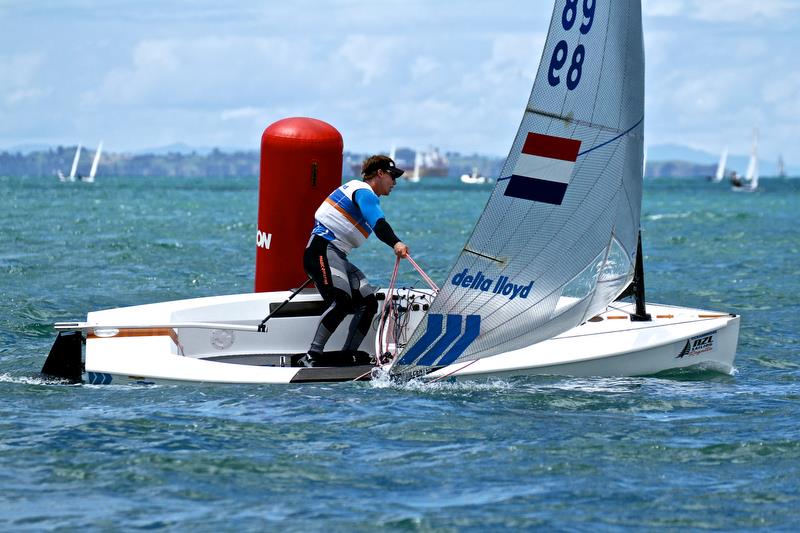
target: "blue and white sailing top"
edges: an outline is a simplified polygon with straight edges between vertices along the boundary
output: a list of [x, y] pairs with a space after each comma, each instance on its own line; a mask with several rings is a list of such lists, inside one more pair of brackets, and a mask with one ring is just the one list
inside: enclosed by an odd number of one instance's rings
[[[322, 203], [315, 213], [315, 225], [312, 231], [312, 235], [317, 235], [329, 241], [346, 254], [363, 243], [372, 234], [375, 223], [384, 216], [380, 206], [378, 197], [367, 183], [359, 180], [351, 180], [333, 191]], [[354, 196], [358, 191], [365, 191], [359, 194], [358, 204], [353, 200]]]

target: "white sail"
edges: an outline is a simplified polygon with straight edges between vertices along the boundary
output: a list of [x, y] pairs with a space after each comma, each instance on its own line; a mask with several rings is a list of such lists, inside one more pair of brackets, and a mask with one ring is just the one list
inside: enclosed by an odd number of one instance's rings
[[82, 148], [81, 142], [79, 143], [76, 150], [70, 172], [69, 176], [67, 178], [68, 181], [75, 181], [77, 169], [79, 161]]
[[415, 183], [420, 181], [420, 169], [422, 161], [422, 154], [418, 151], [416, 151], [415, 156], [413, 171], [410, 175], [406, 177], [407, 181]]
[[557, 0], [536, 79], [518, 132], [485, 210], [431, 305], [430, 310], [392, 366], [392, 375], [408, 377], [432, 367], [476, 359], [538, 343], [578, 325], [605, 309], [628, 284], [633, 275], [642, 197], [644, 98], [644, 61], [640, 0], [577, 1]]
[[646, 177], [647, 169], [647, 146], [643, 144], [643, 150], [642, 177]]
[[758, 131], [754, 129], [754, 135], [752, 149], [745, 176], [746, 185], [749, 189], [754, 190], [757, 188], [759, 179], [758, 148]]
[[726, 146], [723, 151], [720, 157], [715, 175], [712, 181], [716, 183], [722, 181], [724, 177], [727, 163], [728, 151], [728, 147]]
[[83, 181], [90, 183], [94, 183], [101, 154], [102, 153], [103, 141], [101, 141], [98, 146], [93, 161], [90, 171], [89, 176], [83, 178]]

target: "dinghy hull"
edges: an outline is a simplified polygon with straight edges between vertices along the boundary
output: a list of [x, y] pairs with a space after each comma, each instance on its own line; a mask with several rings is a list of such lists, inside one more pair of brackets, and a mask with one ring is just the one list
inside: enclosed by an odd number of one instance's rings
[[[267, 323], [267, 332], [256, 331], [262, 316], [288, 296], [288, 292], [246, 294], [177, 301], [94, 312], [87, 315], [87, 322], [58, 324], [60, 330], [82, 332], [85, 348], [71, 336], [69, 342], [57, 341], [43, 369], [45, 373], [91, 384], [113, 384], [179, 382], [266, 384], [351, 381], [370, 379], [375, 366], [365, 365], [307, 368], [296, 366], [300, 355], [308, 345], [322, 308], [320, 297], [313, 291], [299, 295], [293, 305]], [[441, 368], [430, 368], [425, 380], [502, 378], [520, 375], [610, 376], [650, 375], [691, 366], [727, 373], [732, 372], [740, 320], [738, 316], [686, 308], [647, 304], [653, 319], [648, 322], [630, 321], [633, 305], [619, 302], [611, 309], [588, 322], [551, 339], [521, 349], [467, 362], [457, 362]], [[402, 300], [410, 312], [409, 327], [413, 329], [424, 317], [432, 294], [416, 290], [413, 301]], [[348, 324], [346, 320], [331, 339], [331, 347], [343, 343]], [[374, 357], [374, 327], [360, 348]], [[58, 375], [62, 366], [70, 375]]]

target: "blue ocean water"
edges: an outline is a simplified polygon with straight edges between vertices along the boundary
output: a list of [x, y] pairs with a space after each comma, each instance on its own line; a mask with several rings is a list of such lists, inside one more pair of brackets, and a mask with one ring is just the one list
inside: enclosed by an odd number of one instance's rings
[[[800, 504], [800, 334], [796, 323], [800, 310], [800, 240], [795, 219], [800, 209], [800, 180], [765, 179], [756, 194], [733, 194], [726, 185], [700, 180], [646, 180], [643, 234], [648, 300], [739, 313], [743, 318], [734, 376], [695, 372], [664, 377], [593, 379], [554, 377], [418, 386], [359, 383], [270, 386], [71, 386], [46, 384], [37, 374], [54, 338], [52, 322], [83, 318], [88, 310], [252, 290], [257, 204], [257, 179], [101, 179], [93, 185], [0, 176], [0, 530], [96, 529], [414, 531], [597, 530], [797, 530]], [[401, 184], [383, 204], [391, 222], [432, 277], [441, 283], [491, 190], [444, 179], [429, 183]], [[371, 242], [353, 257], [376, 285], [388, 281], [394, 259], [382, 243]], [[403, 267], [402, 282], [422, 285], [410, 267]]]

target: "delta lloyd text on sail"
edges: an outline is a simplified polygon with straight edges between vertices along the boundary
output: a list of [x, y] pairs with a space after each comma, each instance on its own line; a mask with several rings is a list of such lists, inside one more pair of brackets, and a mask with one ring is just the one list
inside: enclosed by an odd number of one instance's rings
[[487, 292], [507, 296], [512, 300], [517, 297], [522, 298], [527, 298], [530, 293], [534, 282], [530, 281], [527, 285], [510, 283], [508, 276], [499, 276], [496, 282], [491, 278], [487, 278], [482, 271], [478, 271], [474, 276], [469, 274], [469, 270], [465, 268], [463, 271], [457, 274], [452, 278], [451, 283], [456, 286], [460, 286], [465, 288]]

